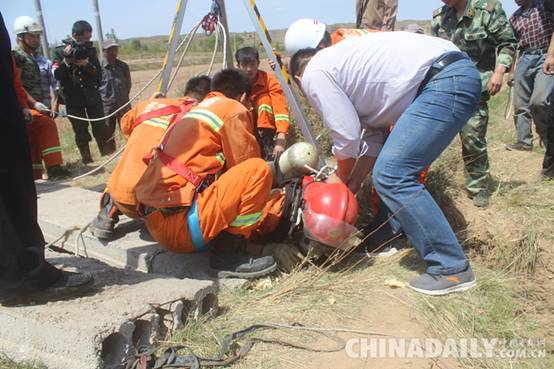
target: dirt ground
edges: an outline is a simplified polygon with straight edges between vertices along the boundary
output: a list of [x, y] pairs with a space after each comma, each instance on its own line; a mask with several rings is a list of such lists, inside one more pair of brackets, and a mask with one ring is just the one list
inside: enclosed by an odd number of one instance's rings
[[[501, 229], [517, 228], [525, 215], [516, 212], [511, 213], [508, 205], [501, 201], [506, 192], [515, 191], [519, 188], [526, 188], [530, 191], [544, 191], [545, 195], [552, 194], [552, 187], [542, 181], [538, 175], [542, 153], [540, 149], [530, 152], [510, 152], [505, 150], [503, 145], [511, 141], [495, 137], [489, 141], [493, 175], [499, 183], [497, 191], [493, 194], [491, 207], [484, 210], [475, 208], [465, 196], [457, 196], [452, 201], [452, 207], [458, 214], [461, 227], [485, 241]], [[355, 310], [342, 320], [348, 322], [347, 326], [397, 337], [410, 338], [425, 338], [431, 335], [427, 324], [414, 306], [416, 298], [412, 292], [407, 289], [392, 289], [383, 286], [380, 279], [380, 285], [371, 291], [361, 290], [355, 302], [366, 307]], [[462, 368], [462, 364], [450, 359], [442, 359], [438, 361], [419, 359], [375, 359], [349, 358], [344, 351], [333, 353], [312, 353], [296, 350], [283, 350], [270, 345], [256, 345], [247, 359], [236, 368], [268, 368], [264, 363], [278, 361], [277, 367], [290, 368], [353, 368], [382, 368], [386, 369], [413, 368]], [[535, 296], [530, 308], [535, 313], [540, 326], [536, 336], [554, 340], [554, 263], [554, 250], [551, 238], [547, 237], [540, 240], [540, 264], [533, 278], [533, 283], [536, 287]], [[185, 67], [179, 74], [168, 96], [180, 96], [187, 80], [194, 75], [205, 73], [208, 65], [199, 65]], [[146, 84], [155, 74], [157, 70], [132, 71], [133, 88], [132, 96]], [[87, 187], [104, 183], [109, 175], [109, 166], [107, 171], [78, 184]], [[546, 217], [539, 229], [545, 232], [552, 231], [553, 217]], [[71, 129], [67, 121], [58, 119], [61, 133], [69, 134]], [[145, 99], [156, 90], [157, 80], [142, 95], [139, 100]], [[344, 333], [339, 336], [345, 340], [361, 336]], [[315, 313], [308, 310], [298, 314], [300, 319]], [[461, 171], [457, 170], [456, 182], [461, 183]], [[505, 129], [510, 130], [509, 123], [505, 123]], [[450, 222], [456, 222], [457, 217], [452, 217]], [[325, 324], [323, 317], [320, 323]], [[333, 327], [334, 321], [328, 324]]]

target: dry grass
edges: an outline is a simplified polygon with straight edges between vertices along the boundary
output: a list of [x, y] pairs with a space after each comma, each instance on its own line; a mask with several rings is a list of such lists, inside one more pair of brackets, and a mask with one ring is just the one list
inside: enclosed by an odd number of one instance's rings
[[[502, 144], [511, 142], [512, 124], [502, 118], [504, 95], [491, 101], [491, 121], [489, 133], [490, 152], [494, 176], [492, 206], [487, 210], [476, 210], [464, 196], [459, 144], [455, 142], [433, 166], [428, 183], [429, 188], [445, 212], [470, 255], [479, 280], [479, 287], [463, 294], [439, 298], [429, 298], [403, 290], [394, 295], [383, 289], [383, 282], [388, 278], [405, 280], [423, 266], [413, 251], [404, 251], [386, 260], [366, 260], [362, 262], [337, 260], [321, 267], [315, 266], [260, 283], [255, 283], [242, 290], [222, 291], [220, 295], [221, 314], [213, 319], [190, 322], [183, 330], [168, 338], [166, 344], [184, 343], [192, 347], [197, 354], [209, 356], [215, 355], [222, 338], [227, 334], [259, 322], [292, 323], [331, 327], [343, 327], [363, 329], [365, 322], [360, 321], [360, 312], [367, 311], [368, 306], [391, 299], [410, 308], [435, 337], [498, 337], [506, 339], [536, 337], [539, 328], [533, 306], [536, 299], [534, 273], [550, 260], [542, 260], [544, 245], [551, 247], [553, 239], [554, 184], [541, 181], [538, 177], [541, 155], [540, 150], [530, 153], [506, 153]], [[239, 368], [311, 368], [304, 354], [296, 350], [273, 345], [257, 344], [245, 360], [232, 367]], [[463, 360], [463, 366], [470, 368], [553, 368], [552, 356], [543, 361]], [[315, 335], [273, 331], [256, 333], [265, 337], [276, 337], [290, 341], [308, 343], [320, 343]], [[315, 122], [314, 131], [320, 133], [324, 151], [329, 149], [329, 139], [315, 115], [308, 111], [309, 119]], [[107, 172], [79, 184], [88, 188], [104, 182], [108, 176]], [[64, 132], [61, 137], [67, 157], [72, 158], [71, 142]], [[29, 366], [13, 366], [14, 369], [27, 369]]]

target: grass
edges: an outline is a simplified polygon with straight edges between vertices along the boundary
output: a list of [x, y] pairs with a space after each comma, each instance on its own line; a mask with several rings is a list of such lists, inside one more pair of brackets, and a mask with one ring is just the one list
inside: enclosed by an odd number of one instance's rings
[[[407, 280], [423, 266], [413, 251], [406, 250], [388, 259], [365, 261], [358, 265], [343, 261], [328, 268], [313, 267], [276, 278], [255, 282], [240, 290], [225, 290], [220, 293], [221, 313], [213, 319], [192, 321], [182, 330], [166, 338], [165, 345], [188, 344], [198, 355], [213, 356], [225, 335], [255, 323], [268, 322], [365, 329], [372, 329], [369, 320], [379, 321], [379, 317], [371, 316], [371, 307], [379, 302], [392, 300], [407, 307], [425, 327], [428, 336], [446, 338], [474, 337], [511, 339], [518, 338], [543, 338], [546, 333], [540, 324], [535, 306], [541, 298], [537, 286], [552, 280], [541, 280], [538, 275], [551, 260], [547, 258], [547, 248], [554, 244], [552, 218], [554, 211], [554, 184], [541, 181], [538, 175], [542, 153], [537, 147], [533, 153], [507, 153], [502, 146], [512, 141], [513, 124], [503, 118], [506, 90], [490, 102], [491, 118], [488, 135], [493, 177], [491, 207], [485, 211], [477, 211], [466, 198], [462, 187], [463, 177], [459, 143], [455, 141], [432, 167], [427, 186], [444, 211], [469, 255], [479, 280], [478, 287], [466, 293], [437, 298], [423, 296], [404, 289], [393, 290], [383, 285], [387, 279]], [[260, 343], [255, 345], [250, 354], [232, 368], [311, 368], [318, 355], [280, 346]], [[517, 368], [554, 368], [553, 354], [543, 359], [530, 359], [515, 361], [504, 359], [462, 359], [461, 366], [468, 368], [506, 369]], [[255, 336], [310, 344], [329, 345], [317, 335], [284, 331], [255, 332]], [[74, 146], [71, 130], [63, 126], [60, 131], [66, 158], [76, 170], [83, 170], [78, 164], [79, 155]], [[327, 153], [331, 145], [322, 125], [313, 112], [306, 110], [309, 120], [314, 122], [314, 132], [319, 133], [323, 151]], [[77, 185], [91, 187], [106, 182], [110, 168], [105, 173], [85, 180]], [[34, 368], [33, 364], [16, 364], [6, 358], [0, 358], [0, 367], [8, 369]], [[94, 156], [98, 157], [97, 149], [91, 144]]]
[[46, 366], [38, 362], [32, 361], [21, 362], [17, 362], [6, 356], [0, 353], [0, 368], [5, 369], [47, 369]]

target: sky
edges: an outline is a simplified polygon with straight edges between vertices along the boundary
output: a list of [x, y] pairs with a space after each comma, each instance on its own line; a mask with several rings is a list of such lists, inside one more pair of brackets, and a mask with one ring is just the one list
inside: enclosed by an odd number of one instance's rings
[[[169, 34], [177, 0], [98, 0], [104, 34], [113, 28], [118, 38], [123, 39], [127, 38]], [[355, 0], [257, 0], [257, 5], [266, 24], [269, 29], [285, 28], [298, 18], [316, 18], [327, 24], [350, 22], [355, 20]], [[70, 33], [73, 22], [80, 19], [88, 20], [95, 28], [92, 0], [41, 0], [49, 43], [59, 42]], [[423, 20], [431, 18], [433, 10], [444, 4], [439, 0], [399, 0], [398, 20], [411, 19]], [[13, 43], [13, 23], [18, 16], [25, 15], [35, 17], [34, 0], [1, 0], [0, 9]], [[243, 0], [226, 0], [230, 32], [252, 31], [253, 29], [244, 7]], [[187, 32], [210, 10], [211, 0], [188, 0], [187, 10], [183, 25], [183, 33]], [[517, 7], [514, 0], [502, 0], [506, 13], [511, 14]]]

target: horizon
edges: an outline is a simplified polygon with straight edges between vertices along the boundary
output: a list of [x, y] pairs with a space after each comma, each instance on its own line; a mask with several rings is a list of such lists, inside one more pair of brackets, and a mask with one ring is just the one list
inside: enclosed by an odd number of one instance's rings
[[[109, 33], [113, 28], [118, 38], [123, 40], [133, 38], [168, 36], [175, 12], [176, 0], [159, 0], [155, 3], [145, 0], [128, 0], [108, 1], [98, 0], [102, 22], [103, 34]], [[355, 23], [355, 0], [350, 0], [346, 5], [333, 0], [307, 0], [300, 2], [289, 0], [258, 0], [257, 5], [269, 30], [285, 29], [298, 18], [315, 18], [327, 24], [348, 23]], [[42, 0], [42, 9], [49, 45], [56, 44], [67, 37], [74, 21], [81, 19], [87, 20], [93, 27], [93, 40], [97, 40], [96, 27], [91, 1], [57, 0]], [[416, 2], [412, 0], [399, 0], [399, 9], [397, 21], [409, 20], [422, 21], [431, 21], [433, 10], [443, 5], [441, 0], [425, 0]], [[36, 19], [36, 14], [33, 1], [4, 0], [1, 11], [13, 46], [15, 41], [13, 33], [13, 23], [18, 16], [28, 15]], [[244, 6], [240, 0], [226, 0], [226, 6], [230, 32], [253, 32], [254, 30]], [[192, 25], [197, 23], [210, 10], [211, 2], [207, 1], [189, 0], [182, 28], [182, 34], [187, 33]], [[514, 0], [500, 1], [509, 16], [517, 7]], [[68, 13], [74, 15], [68, 18]], [[291, 8], [295, 12], [288, 12]]]

